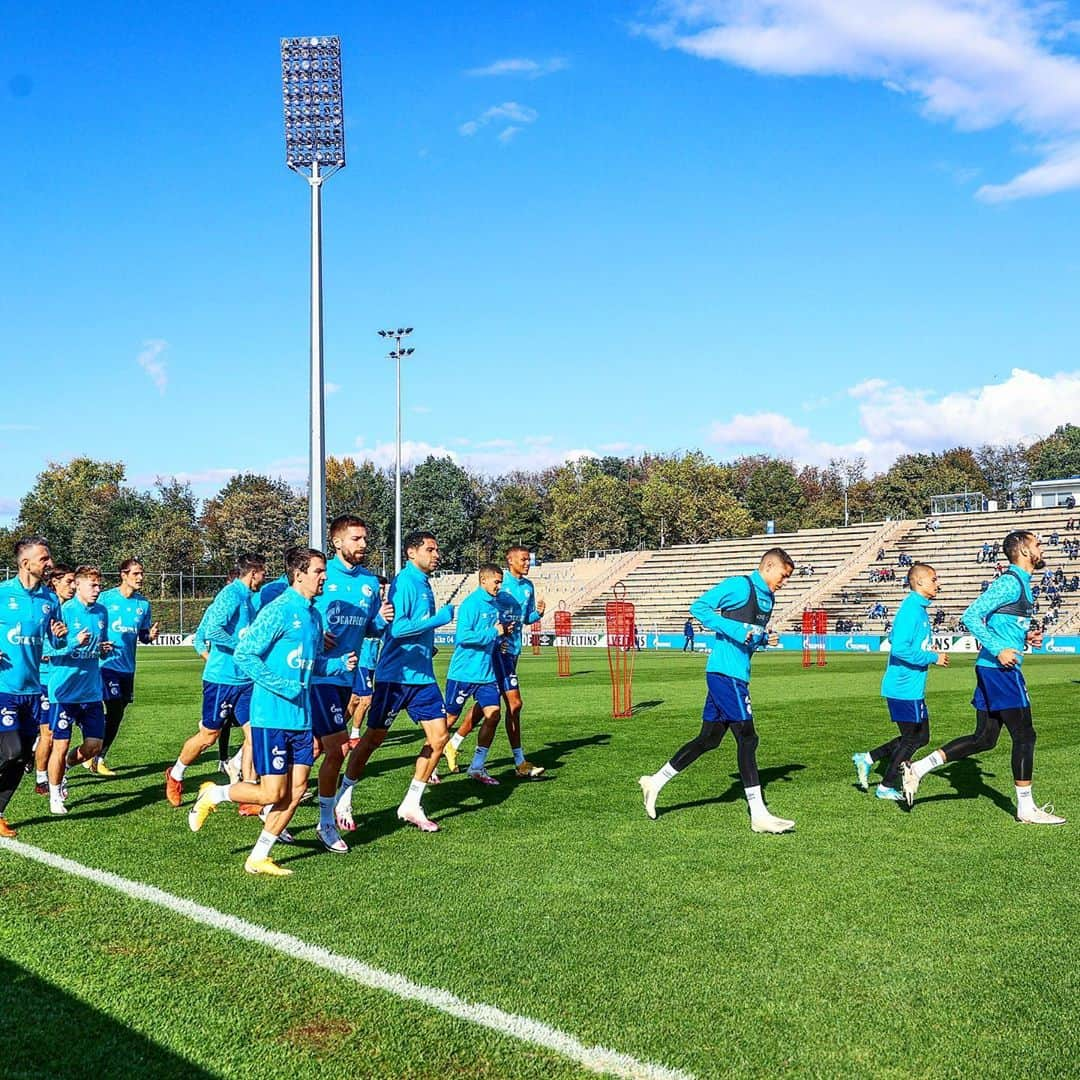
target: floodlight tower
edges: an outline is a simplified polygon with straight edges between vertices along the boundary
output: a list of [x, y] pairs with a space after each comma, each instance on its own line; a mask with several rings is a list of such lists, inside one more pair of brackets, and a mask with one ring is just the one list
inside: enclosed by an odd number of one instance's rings
[[401, 449], [402, 445], [401, 402], [401, 360], [413, 354], [415, 350], [411, 348], [402, 350], [402, 339], [412, 333], [412, 327], [376, 331], [381, 337], [396, 340], [396, 346], [387, 356], [396, 363], [396, 444], [395, 467], [395, 543], [394, 560], [395, 574], [400, 572], [402, 560], [401, 487]]
[[281, 39], [282, 82], [287, 166], [304, 177], [310, 185], [311, 206], [310, 410], [309, 473], [309, 542], [312, 549], [325, 550], [326, 513], [322, 269], [321, 186], [331, 175], [345, 166], [344, 130], [339, 37], [298, 37]]

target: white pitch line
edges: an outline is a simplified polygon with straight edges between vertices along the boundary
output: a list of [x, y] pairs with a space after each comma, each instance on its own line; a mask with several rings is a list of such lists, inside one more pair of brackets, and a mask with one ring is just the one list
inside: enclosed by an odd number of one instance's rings
[[403, 1000], [416, 1001], [432, 1008], [530, 1044], [547, 1048], [594, 1072], [634, 1080], [695, 1080], [690, 1073], [643, 1061], [604, 1047], [588, 1046], [567, 1033], [536, 1020], [482, 1004], [471, 1003], [447, 991], [415, 983], [405, 977], [329, 951], [288, 934], [273, 931], [146, 884], [86, 866], [50, 852], [15, 840], [0, 839], [0, 849], [20, 856], [171, 911], [186, 918], [267, 947], [293, 959], [302, 960], [367, 987], [387, 992]]

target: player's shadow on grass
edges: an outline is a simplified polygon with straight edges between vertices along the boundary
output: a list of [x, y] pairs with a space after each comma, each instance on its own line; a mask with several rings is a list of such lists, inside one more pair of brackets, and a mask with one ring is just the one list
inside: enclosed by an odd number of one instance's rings
[[646, 711], [664, 704], [664, 699], [652, 699], [633, 705], [632, 712], [635, 716], [640, 712]]
[[[114, 817], [141, 810], [148, 806], [164, 801], [164, 782], [145, 787], [137, 791], [119, 790], [114, 786], [110, 789], [107, 780], [89, 778], [70, 785], [70, 794], [67, 803], [69, 819], [76, 822], [89, 819]], [[53, 814], [47, 813], [24, 820], [19, 823], [28, 826], [57, 820]], [[161, 772], [163, 778], [164, 765]]]
[[[9, 1035], [4, 1045], [5, 1077], [73, 1076], [104, 1076], [119, 1078], [143, 1078], [151, 1075], [157, 1080], [209, 1080], [213, 1075], [190, 1061], [180, 1057], [58, 987], [6, 959], [0, 958], [0, 1003]], [[68, 1038], [31, 1038], [46, 1015], [51, 1023], [62, 1025], [55, 1030], [72, 1033]]]
[[1015, 805], [1009, 797], [986, 783], [983, 777], [993, 777], [997, 774], [985, 770], [975, 758], [964, 758], [934, 772], [932, 775], [946, 779], [953, 788], [951, 793], [947, 792], [916, 798], [919, 804], [960, 799], [987, 798], [1011, 817], [1015, 816]]
[[577, 750], [591, 746], [603, 746], [610, 742], [611, 734], [607, 732], [599, 732], [587, 737], [549, 742], [541, 748], [530, 754], [531, 759], [535, 764], [543, 766], [547, 771], [557, 768], [563, 764], [563, 758]]
[[[730, 803], [742, 801], [745, 797], [739, 773], [735, 772], [731, 776], [733, 782], [727, 790], [713, 797], [686, 802], [656, 809], [658, 818], [672, 812], [720, 803]], [[771, 783], [778, 782], [791, 782], [792, 774], [807, 768], [803, 763], [792, 763], [784, 765], [759, 769], [759, 781], [764, 795]]]

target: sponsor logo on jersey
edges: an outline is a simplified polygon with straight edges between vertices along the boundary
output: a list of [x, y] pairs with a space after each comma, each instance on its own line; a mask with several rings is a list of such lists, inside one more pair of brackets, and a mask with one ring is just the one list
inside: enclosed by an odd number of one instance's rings
[[38, 636], [26, 635], [22, 634], [22, 622], [16, 622], [6, 635], [7, 640], [11, 645], [31, 646], [41, 643], [42, 638]]
[[303, 646], [299, 646], [287, 654], [286, 661], [289, 668], [296, 670], [303, 670], [312, 668], [313, 661], [303, 656]]

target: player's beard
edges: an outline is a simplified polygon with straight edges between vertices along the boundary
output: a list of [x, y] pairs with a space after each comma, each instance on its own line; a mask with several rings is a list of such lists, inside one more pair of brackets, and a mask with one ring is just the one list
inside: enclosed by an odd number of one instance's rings
[[362, 566], [366, 562], [367, 554], [366, 548], [364, 551], [354, 553], [349, 555], [342, 553], [345, 560], [352, 567]]
[[1042, 570], [1046, 567], [1045, 558], [1040, 558], [1033, 563], [1033, 570]]

